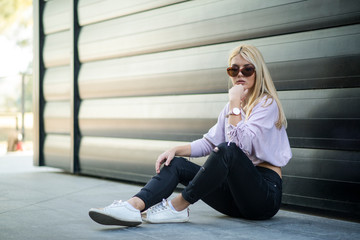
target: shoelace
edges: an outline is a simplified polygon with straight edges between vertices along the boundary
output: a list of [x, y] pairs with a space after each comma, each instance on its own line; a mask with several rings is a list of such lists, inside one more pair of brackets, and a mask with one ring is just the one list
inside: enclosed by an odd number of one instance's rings
[[170, 207], [167, 204], [167, 200], [165, 199], [163, 199], [162, 202], [155, 205], [147, 210], [149, 212], [157, 212], [162, 211]]
[[120, 205], [121, 203], [122, 205], [122, 200], [114, 200], [112, 204], [108, 206], [111, 207], [115, 207]]

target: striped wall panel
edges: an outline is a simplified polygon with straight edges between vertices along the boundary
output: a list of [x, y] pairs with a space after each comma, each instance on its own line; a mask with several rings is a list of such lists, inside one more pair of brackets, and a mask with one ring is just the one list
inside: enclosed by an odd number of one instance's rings
[[61, 168], [70, 172], [71, 161], [70, 152], [71, 147], [70, 136], [71, 120], [70, 96], [71, 87], [70, 72], [71, 46], [70, 35], [71, 19], [70, 8], [71, 0], [54, 0], [45, 2], [43, 17], [42, 21], [44, 30], [44, 46], [42, 53], [45, 69], [42, 84], [43, 93], [45, 101], [44, 106], [44, 113], [43, 118], [45, 135], [44, 146], [44, 165]]
[[360, 156], [359, 151], [349, 151], [326, 149], [292, 148], [293, 156], [291, 163], [283, 170], [286, 174], [283, 178], [283, 202], [294, 205], [320, 209], [342, 213], [348, 215], [356, 216], [358, 212], [359, 194], [359, 182]]
[[68, 135], [48, 134], [45, 140], [44, 147], [44, 165], [49, 166], [64, 169], [62, 170], [70, 171], [71, 162], [70, 161], [71, 157], [70, 156], [70, 148], [71, 150], [70, 141], [70, 136]]
[[[190, 141], [201, 137], [216, 121], [218, 114], [226, 103], [227, 99], [227, 94], [217, 94], [213, 95], [202, 95], [151, 97], [131, 99], [131, 98], [95, 100], [83, 101], [80, 112], [80, 127], [83, 136], [92, 136], [129, 137], [133, 134], [140, 135], [149, 139], [170, 139], [178, 140], [175, 136]], [[360, 128], [356, 119], [360, 118], [359, 113], [354, 111], [344, 111], [342, 105], [355, 109], [360, 109], [360, 88], [333, 90], [313, 90], [309, 91], [301, 90], [290, 92], [280, 92], [279, 94], [289, 122], [288, 133], [292, 147], [310, 147], [349, 150], [360, 150], [359, 143]], [[166, 137], [167, 125], [171, 130]], [[192, 124], [197, 124], [196, 129], [192, 129]], [[165, 135], [161, 138], [162, 129]], [[172, 136], [176, 132], [180, 132]]]
[[61, 32], [53, 33], [46, 36], [45, 41], [43, 56], [46, 68], [54, 67], [58, 66], [69, 65], [70, 63], [70, 45], [69, 41], [70, 37], [70, 32], [68, 31], [63, 31]]
[[[154, 173], [154, 160], [164, 149], [199, 138], [215, 123], [219, 112], [227, 102], [228, 78], [225, 71], [229, 51], [243, 42], [257, 46], [263, 54], [278, 90], [288, 119], [288, 134], [294, 156], [289, 165], [283, 169], [284, 186], [283, 203], [287, 204], [336, 212], [360, 217], [359, 193], [360, 97], [360, 6], [356, 0], [335, 0], [330, 3], [325, 0], [284, 0], [266, 1], [240, 0], [167, 1], [125, 0], [120, 2], [115, 0], [52, 0], [46, 2], [42, 18], [44, 30], [44, 47], [39, 51], [43, 59], [45, 68], [42, 80], [43, 95], [45, 99], [43, 121], [46, 137], [44, 144], [45, 165], [58, 167], [70, 171], [73, 127], [72, 116], [73, 91], [72, 68], [72, 4], [76, 3], [78, 22], [80, 27], [76, 51], [81, 63], [77, 79], [79, 95], [78, 125], [81, 137], [74, 140], [80, 142], [79, 157], [80, 173], [145, 183]], [[191, 159], [201, 164], [205, 159]]]
[[[81, 98], [115, 97], [141, 95], [154, 95], [227, 92], [228, 82], [225, 70], [229, 51], [242, 42], [229, 43], [158, 53], [128, 57], [97, 61], [82, 64], [79, 75], [79, 87]], [[279, 90], [303, 89], [296, 87], [300, 84], [305, 85], [304, 89], [313, 88], [329, 78], [342, 77], [341, 82], [334, 79], [333, 87], [342, 86], [344, 79], [349, 87], [359, 86], [359, 68], [356, 67], [359, 62], [359, 52], [358, 43], [360, 39], [360, 24], [342, 27], [250, 40], [246, 42], [257, 46], [263, 53], [264, 57], [269, 64], [270, 71], [274, 76], [274, 80]], [[340, 71], [344, 61], [349, 62], [350, 68], [345, 72]], [[329, 72], [324, 70], [327, 66], [333, 66]], [[320, 71], [316, 66], [324, 61], [328, 61], [320, 66]], [[304, 71], [298, 71], [300, 65]], [[320, 75], [313, 75], [321, 71]], [[339, 60], [343, 60], [338, 64]]]
[[[146, 12], [86, 26], [81, 31], [79, 39], [79, 57], [82, 62], [160, 51], [232, 41], [242, 39], [248, 39], [297, 31], [314, 29], [328, 25], [341, 24], [352, 22], [356, 22], [358, 17], [359, 5], [357, 1], [346, 1], [348, 4], [341, 4], [342, 1], [335, 1], [329, 5], [326, 0], [320, 1], [300, 1], [292, 0], [274, 1], [248, 0], [239, 2], [238, 0], [226, 1], [209, 0], [211, 1], [191, 1], [178, 5], [172, 5], [166, 8], [161, 8]], [[321, 11], [310, 11], [319, 7], [325, 8]]]
[[104, 21], [140, 12], [143, 12], [162, 7], [176, 3], [183, 2], [185, 0], [159, 0], [155, 1], [143, 0], [122, 0], [120, 5], [118, 0], [108, 0], [104, 1], [92, 0], [78, 0], [78, 6], [79, 22], [81, 26]]
[[60, 66], [62, 67], [58, 67], [48, 68], [45, 73], [44, 78], [43, 89], [44, 87], [44, 96], [46, 101], [54, 101], [69, 100], [70, 92], [70, 67], [68, 66]]
[[[81, 165], [82, 172], [88, 174], [113, 178], [124, 179], [142, 183], [148, 181], [154, 174], [154, 160], [165, 148], [167, 149], [175, 146], [179, 144], [185, 144], [186, 142], [136, 139], [122, 138], [100, 137], [83, 137], [80, 152], [81, 158], [85, 164]], [[200, 158], [191, 160], [194, 162], [200, 164], [204, 163], [205, 158]], [[102, 167], [98, 165], [101, 162]], [[140, 157], [142, 160], [139, 162]], [[121, 162], [118, 161], [122, 158]]]
[[46, 1], [42, 18], [43, 28], [44, 28], [44, 32], [46, 35], [59, 32], [66, 30], [70, 30], [69, 29], [71, 25], [70, 12], [70, 6], [71, 0], [52, 0], [50, 1]]

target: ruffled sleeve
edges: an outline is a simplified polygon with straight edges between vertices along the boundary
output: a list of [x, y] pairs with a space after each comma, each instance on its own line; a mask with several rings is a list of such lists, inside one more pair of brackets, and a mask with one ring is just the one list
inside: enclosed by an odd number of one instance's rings
[[279, 113], [278, 107], [276, 101], [271, 99], [264, 97], [253, 109], [248, 119], [246, 121], [244, 115], [236, 127], [228, 123], [226, 127], [226, 132], [229, 142], [233, 142], [246, 153], [255, 165], [265, 161], [277, 166], [285, 166], [291, 157], [291, 151], [286, 132], [283, 126], [281, 129], [276, 128], [275, 123], [277, 122]]
[[241, 110], [242, 119], [236, 126], [229, 124], [226, 116], [229, 111], [229, 102], [221, 112], [215, 125], [205, 134], [203, 138], [192, 142], [191, 145], [191, 157], [199, 157], [209, 155], [214, 147], [224, 142], [233, 142], [241, 149], [242, 149], [253, 163], [255, 165], [265, 161], [271, 163], [272, 165], [282, 167], [286, 165], [292, 156], [290, 145], [285, 128], [278, 129], [275, 125], [278, 119], [279, 110], [276, 101], [271, 99], [264, 97], [253, 109], [248, 119], [245, 121], [245, 113]]

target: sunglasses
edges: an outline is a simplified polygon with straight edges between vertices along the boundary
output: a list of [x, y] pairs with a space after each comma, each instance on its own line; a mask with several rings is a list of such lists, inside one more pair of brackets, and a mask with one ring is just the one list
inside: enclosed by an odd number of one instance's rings
[[253, 75], [255, 71], [255, 67], [254, 67], [250, 65], [246, 65], [242, 68], [236, 65], [231, 66], [233, 67], [228, 67], [227, 70], [227, 74], [231, 77], [236, 77], [239, 73], [240, 71], [245, 77], [249, 77]]

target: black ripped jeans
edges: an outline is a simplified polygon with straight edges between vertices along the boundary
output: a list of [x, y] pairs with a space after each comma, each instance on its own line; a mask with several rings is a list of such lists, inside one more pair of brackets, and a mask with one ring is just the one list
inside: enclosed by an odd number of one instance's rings
[[218, 146], [219, 151], [211, 153], [207, 160], [202, 167], [189, 161], [185, 158], [175, 157], [169, 166], [164, 166], [159, 174], [155, 176], [135, 195], [144, 201], [146, 209], [166, 198], [171, 195], [179, 183], [187, 187], [181, 192], [185, 200], [192, 204], [201, 199], [207, 204], [216, 210], [229, 216], [250, 219], [266, 219], [270, 218], [276, 214], [280, 208], [282, 193], [282, 180], [277, 173], [272, 170], [261, 167], [255, 167], [249, 158], [233, 143], [223, 143]]

